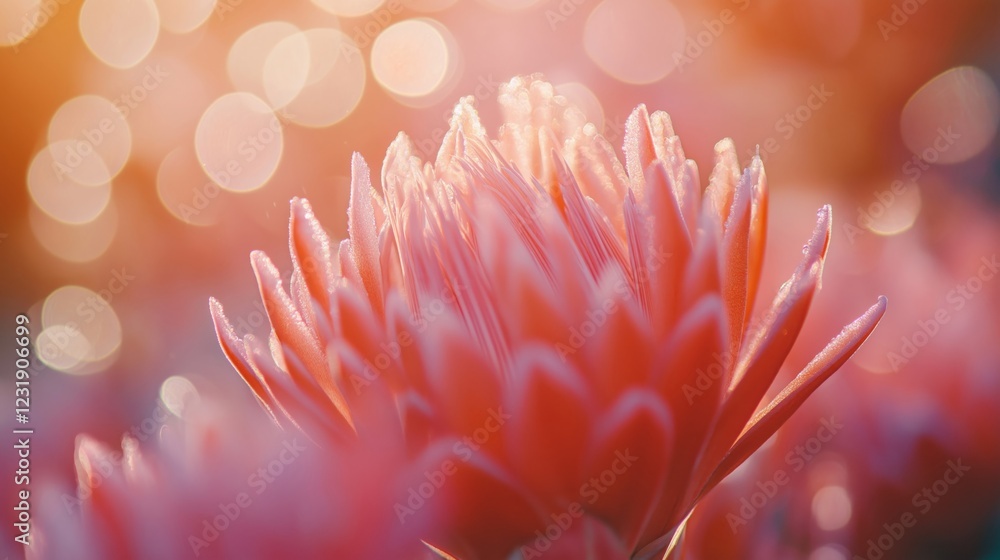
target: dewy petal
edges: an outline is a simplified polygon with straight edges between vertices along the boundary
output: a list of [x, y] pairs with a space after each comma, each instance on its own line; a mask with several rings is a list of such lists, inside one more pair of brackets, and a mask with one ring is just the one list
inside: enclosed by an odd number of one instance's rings
[[248, 360], [243, 341], [238, 337], [224, 313], [222, 305], [214, 298], [210, 298], [210, 309], [217, 336], [224, 354], [250, 388], [263, 407], [274, 421], [278, 423], [278, 419], [274, 411], [279, 407], [261, 379]]
[[[317, 383], [339, 412], [345, 421], [350, 422], [350, 413], [338, 387], [334, 384], [318, 342], [308, 330], [281, 285], [277, 270], [268, 258], [261, 252], [253, 252], [252, 263], [255, 271], [267, 314], [276, 335], [282, 340], [287, 341], [289, 348], [304, 363], [305, 371], [296, 376], [290, 371], [297, 386], [305, 388]], [[307, 373], [312, 379], [306, 378]]]
[[626, 160], [626, 168], [632, 183], [632, 188], [641, 187], [644, 181], [644, 170], [654, 162], [658, 156], [650, 128], [649, 115], [645, 106], [641, 103], [630, 115], [627, 119], [623, 150]]
[[749, 167], [750, 180], [753, 198], [751, 216], [749, 248], [747, 289], [744, 331], [749, 325], [758, 289], [761, 275], [766, 241], [767, 219], [767, 203], [768, 199], [767, 180], [762, 160], [759, 155], [755, 155]]
[[370, 174], [367, 164], [359, 153], [354, 153], [352, 157], [352, 176], [350, 201], [348, 209], [348, 231], [351, 241], [351, 255], [356, 266], [373, 309], [381, 316], [382, 312], [383, 292], [379, 254], [378, 232], [375, 219]]
[[822, 266], [829, 243], [831, 227], [831, 212], [828, 206], [819, 211], [819, 219], [802, 261], [791, 278], [781, 288], [756, 338], [746, 347], [729, 385], [727, 399], [719, 413], [708, 450], [700, 463], [698, 481], [703, 480], [731, 446], [771, 385], [801, 328], [822, 274]]
[[455, 158], [462, 158], [466, 156], [466, 146], [468, 139], [475, 139], [486, 141], [486, 132], [481, 123], [477, 112], [474, 107], [474, 99], [471, 95], [459, 100], [449, 121], [449, 129], [444, 136], [435, 161], [435, 169], [439, 175], [443, 175], [447, 172]]
[[722, 243], [722, 254], [725, 260], [721, 287], [730, 327], [729, 332], [730, 338], [728, 351], [734, 354], [738, 353], [742, 340], [747, 309], [749, 265], [749, 238], [752, 214], [752, 178], [749, 168], [737, 184], [730, 213], [725, 225]]
[[704, 211], [719, 217], [718, 222], [720, 226], [727, 221], [741, 174], [738, 158], [734, 143], [731, 139], [727, 138], [715, 144], [715, 165], [709, 179], [709, 185], [705, 191], [703, 205]]
[[888, 299], [881, 295], [877, 302], [864, 314], [843, 329], [766, 407], [755, 414], [736, 443], [732, 447], [704, 487], [702, 495], [710, 490], [744, 461], [771, 437], [774, 433], [824, 381], [845, 363], [858, 349], [873, 331], [885, 313]]
[[677, 202], [674, 180], [663, 162], [657, 160], [645, 171], [646, 183], [645, 207], [640, 216], [630, 217], [630, 222], [639, 222], [632, 226], [634, 237], [630, 236], [630, 246], [635, 245], [632, 255], [632, 273], [638, 285], [638, 290], [648, 304], [648, 312], [656, 340], [661, 339], [672, 327], [680, 315], [683, 277], [691, 258], [692, 242]]

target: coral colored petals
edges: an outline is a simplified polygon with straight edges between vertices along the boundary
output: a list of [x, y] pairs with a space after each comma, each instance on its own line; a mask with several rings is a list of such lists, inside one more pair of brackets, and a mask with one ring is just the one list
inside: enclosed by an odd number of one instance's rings
[[763, 268], [763, 261], [766, 242], [768, 193], [766, 175], [761, 158], [755, 154], [748, 170], [753, 197], [749, 238], [748, 273], [744, 330], [749, 327]]
[[744, 461], [766, 441], [801, 405], [823, 382], [846, 362], [858, 349], [873, 331], [885, 313], [888, 299], [881, 295], [877, 302], [860, 317], [844, 328], [772, 401], [749, 421], [743, 433], [709, 479], [701, 493], [706, 493]]
[[[501, 421], [496, 418], [501, 402], [501, 382], [500, 373], [469, 335], [464, 326], [450, 314], [444, 314], [429, 323], [426, 332], [420, 336], [420, 348], [423, 361], [423, 369], [427, 374], [430, 393], [447, 426], [456, 433], [470, 434], [488, 424], [492, 427]], [[500, 426], [488, 432], [492, 434], [500, 430]]]
[[794, 343], [804, 321], [821, 276], [823, 263], [829, 243], [831, 227], [830, 208], [823, 208], [819, 213], [819, 219], [802, 260], [790, 279], [782, 286], [762, 327], [749, 347], [745, 346], [729, 387], [727, 399], [720, 411], [708, 450], [699, 468], [701, 475], [706, 476], [732, 445], [770, 386]]
[[645, 106], [640, 104], [630, 115], [627, 119], [623, 150], [625, 155], [627, 171], [633, 188], [641, 187], [644, 183], [643, 172], [658, 156], [650, 128], [649, 115]]
[[653, 509], [663, 491], [672, 458], [675, 452], [675, 419], [672, 413], [656, 394], [646, 389], [633, 389], [625, 393], [605, 415], [596, 422], [597, 432], [593, 438], [594, 444], [585, 468], [586, 481], [579, 490], [587, 509], [613, 527], [630, 549], [638, 548], [640, 535], [654, 513]]
[[670, 465], [670, 480], [663, 497], [665, 518], [657, 518], [658, 523], [665, 524], [673, 520], [669, 518], [687, 496], [687, 484], [697, 459], [705, 446], [706, 436], [723, 401], [734, 358], [726, 352], [726, 326], [721, 299], [713, 293], [695, 304], [678, 324], [672, 337], [664, 346], [656, 358], [652, 382], [672, 411], [684, 419], [684, 428], [678, 432], [676, 450]]
[[722, 280], [722, 293], [726, 306], [730, 338], [728, 351], [735, 353], [739, 350], [743, 336], [747, 303], [749, 267], [749, 236], [751, 224], [752, 200], [752, 179], [749, 168], [743, 175], [737, 185], [729, 217], [725, 224], [721, 250], [725, 261]]
[[209, 304], [213, 322], [220, 345], [225, 355], [274, 421], [278, 421], [274, 412], [275, 403], [250, 364], [246, 355], [243, 341], [238, 337], [224, 313], [222, 305], [214, 298], [210, 298]]
[[441, 515], [419, 536], [443, 557], [490, 560], [530, 557], [529, 548], [560, 514], [574, 519], [550, 552], [560, 558], [647, 556], [666, 546], [702, 495], [749, 457], [868, 336], [885, 311], [884, 298], [848, 327], [761, 411], [757, 411], [798, 336], [819, 285], [831, 233], [831, 210], [825, 206], [799, 265], [753, 329], [748, 329], [760, 283], [767, 224], [768, 182], [759, 156], [742, 173], [732, 140], [718, 142], [708, 186], [702, 192], [697, 165], [686, 157], [668, 114], [637, 107], [626, 121], [622, 162], [595, 126], [539, 76], [516, 78], [499, 88], [504, 123], [495, 142], [488, 137], [470, 96], [457, 104], [440, 148], [429, 162], [402, 133], [390, 144], [376, 185], [362, 156], [353, 154], [347, 237], [334, 249], [306, 200], [293, 199], [289, 241], [294, 265], [288, 293], [273, 263], [259, 252], [251, 257], [272, 329], [267, 345], [249, 335], [241, 342], [214, 299], [210, 308], [223, 351], [271, 415], [285, 417], [311, 438], [346, 456], [370, 445], [408, 487], [392, 510], [403, 527], [420, 515]]
[[[691, 261], [693, 248], [692, 240], [682, 218], [675, 196], [675, 184], [668, 170], [662, 162], [654, 162], [645, 173], [647, 180], [646, 194], [645, 221], [649, 228], [648, 244], [644, 249], [642, 262], [633, 262], [634, 274], [638, 282], [647, 284], [651, 320], [655, 338], [660, 339], [671, 329], [681, 312], [682, 283], [686, 281], [684, 275], [691, 272], [689, 265]], [[704, 272], [714, 277], [710, 262], [702, 261], [709, 268]], [[709, 282], [704, 287], [711, 289], [715, 282]], [[702, 254], [707, 259], [713, 259], [714, 255]]]
[[579, 372], [559, 359], [552, 350], [540, 345], [532, 345], [524, 348], [516, 358], [515, 367], [521, 373], [507, 392], [503, 409], [504, 425], [498, 429], [504, 432], [508, 455], [512, 466], [525, 484], [554, 506], [578, 499], [577, 488], [582, 481], [583, 467], [579, 459], [584, 455], [591, 437], [590, 428], [594, 403], [588, 387], [584, 384]]
[[317, 220], [311, 206], [306, 199], [295, 198], [291, 200], [290, 244], [295, 266], [301, 273], [309, 293], [325, 312], [329, 313], [329, 294], [333, 289], [334, 272], [332, 265], [332, 256], [330, 239]]
[[373, 310], [378, 314], [382, 315], [383, 289], [380, 267], [378, 263], [379, 251], [378, 234], [373, 205], [372, 188], [368, 166], [360, 154], [356, 153], [352, 155], [352, 174], [350, 204], [348, 210], [348, 230], [351, 241], [351, 256], [359, 273]]
[[718, 217], [718, 225], [720, 226], [728, 220], [736, 190], [741, 174], [738, 157], [734, 143], [731, 139], [727, 138], [715, 144], [715, 165], [709, 178], [709, 183], [704, 193], [703, 204], [704, 211]]

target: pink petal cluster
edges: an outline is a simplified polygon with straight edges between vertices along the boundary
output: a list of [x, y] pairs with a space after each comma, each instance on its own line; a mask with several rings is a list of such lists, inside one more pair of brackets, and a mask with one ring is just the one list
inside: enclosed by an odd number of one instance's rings
[[[886, 309], [883, 297], [837, 335], [771, 400], [761, 405], [803, 324], [819, 284], [831, 232], [831, 210], [824, 206], [799, 264], [769, 304], [755, 314], [767, 224], [767, 185], [759, 157], [742, 172], [731, 140], [716, 145], [716, 161], [704, 192], [695, 162], [686, 158], [667, 114], [638, 107], [627, 120], [623, 161], [593, 126], [539, 77], [515, 78], [500, 90], [504, 121], [497, 140], [488, 138], [469, 97], [458, 104], [435, 162], [422, 162], [405, 134], [391, 144], [376, 182], [360, 155], [353, 159], [348, 238], [334, 246], [305, 200], [293, 199], [290, 234], [293, 269], [288, 282], [264, 253], [253, 253], [252, 261], [271, 326], [269, 338], [238, 337], [216, 300], [210, 305], [223, 350], [273, 420], [288, 431], [309, 438], [326, 461], [352, 467], [304, 473], [298, 481], [307, 512], [293, 500], [278, 504], [269, 519], [291, 519], [292, 529], [326, 520], [332, 533], [311, 553], [305, 541], [302, 557], [331, 557], [323, 551], [348, 550], [347, 558], [385, 558], [381, 545], [403, 541], [461, 560], [524, 558], [660, 558], [698, 501], [754, 452], [865, 341]], [[185, 485], [168, 466], [158, 481], [121, 481], [118, 492], [85, 505], [109, 544], [138, 534], [128, 523], [144, 491], [155, 496]], [[256, 521], [250, 544], [280, 539], [265, 519]], [[372, 507], [351, 491], [376, 488]], [[218, 469], [194, 478], [203, 482], [225, 478]], [[356, 519], [375, 520], [363, 531]]]

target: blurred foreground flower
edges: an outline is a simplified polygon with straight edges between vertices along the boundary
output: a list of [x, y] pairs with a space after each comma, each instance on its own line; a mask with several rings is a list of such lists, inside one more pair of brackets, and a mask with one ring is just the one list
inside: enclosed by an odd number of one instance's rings
[[354, 558], [419, 558], [423, 548], [417, 537], [434, 517], [429, 508], [424, 518], [401, 531], [390, 507], [396, 495], [415, 482], [420, 473], [399, 468], [405, 463], [377, 442], [358, 441], [335, 450], [319, 448], [301, 433], [282, 431], [254, 410], [203, 397], [185, 406], [180, 415], [155, 416], [159, 426], [153, 439], [143, 445], [132, 435], [123, 436], [121, 450], [114, 450], [89, 437], [79, 436], [76, 447], [77, 491], [72, 493], [46, 487], [39, 497], [40, 509], [27, 558], [62, 560], [197, 559]]
[[775, 400], [757, 409], [798, 333], [819, 281], [830, 235], [830, 209], [824, 207], [801, 263], [754, 329], [750, 325], [765, 244], [767, 188], [759, 158], [741, 174], [732, 142], [721, 141], [707, 190], [701, 195], [696, 165], [686, 159], [665, 112], [649, 115], [641, 105], [628, 119], [623, 167], [609, 144], [545, 82], [533, 77], [514, 79], [500, 91], [506, 120], [496, 143], [487, 138], [469, 98], [460, 102], [434, 164], [421, 162], [402, 133], [387, 151], [380, 185], [372, 185], [365, 161], [354, 156], [348, 239], [333, 248], [305, 200], [293, 200], [290, 231], [294, 267], [288, 292], [271, 260], [257, 252], [252, 259], [273, 329], [268, 349], [251, 336], [239, 341], [216, 301], [211, 306], [224, 351], [276, 421], [296, 424], [323, 446], [379, 435], [357, 413], [361, 396], [377, 394], [383, 414], [397, 415], [403, 438], [383, 443], [404, 446], [427, 480], [400, 497], [394, 508], [403, 527], [430, 501], [443, 505], [445, 523], [425, 537], [437, 548], [461, 559], [554, 557], [649, 558], [661, 554], [698, 500], [758, 448], [813, 390], [858, 348], [885, 311], [884, 298], [838, 335]]

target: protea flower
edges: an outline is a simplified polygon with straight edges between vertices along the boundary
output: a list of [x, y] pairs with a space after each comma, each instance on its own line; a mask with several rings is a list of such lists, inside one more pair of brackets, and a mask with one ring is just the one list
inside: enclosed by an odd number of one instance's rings
[[764, 168], [757, 158], [741, 174], [732, 141], [717, 144], [715, 167], [703, 194], [695, 162], [686, 159], [667, 115], [638, 107], [628, 119], [624, 166], [595, 128], [539, 77], [515, 78], [500, 91], [506, 121], [496, 142], [487, 137], [469, 97], [458, 104], [435, 162], [421, 162], [407, 136], [400, 134], [387, 151], [380, 182], [372, 183], [366, 161], [354, 155], [347, 239], [333, 247], [305, 200], [293, 200], [290, 233], [294, 268], [287, 292], [277, 269], [263, 253], [251, 257], [272, 327], [269, 350], [252, 338], [239, 341], [216, 301], [211, 306], [222, 348], [264, 406], [278, 421], [297, 425], [322, 446], [382, 435], [369, 419], [391, 415], [403, 437], [386, 439], [384, 446], [401, 446], [426, 479], [399, 497], [394, 509], [403, 527], [419, 516], [428, 501], [444, 507], [446, 521], [423, 539], [442, 554], [465, 560], [546, 557], [650, 558], [661, 554], [698, 500], [760, 446], [822, 382], [858, 349], [885, 311], [884, 297], [835, 337], [772, 402], [759, 406], [797, 335], [819, 282], [830, 236], [831, 210], [823, 207], [799, 265], [757, 322], [751, 320], [763, 258], [768, 199]]

